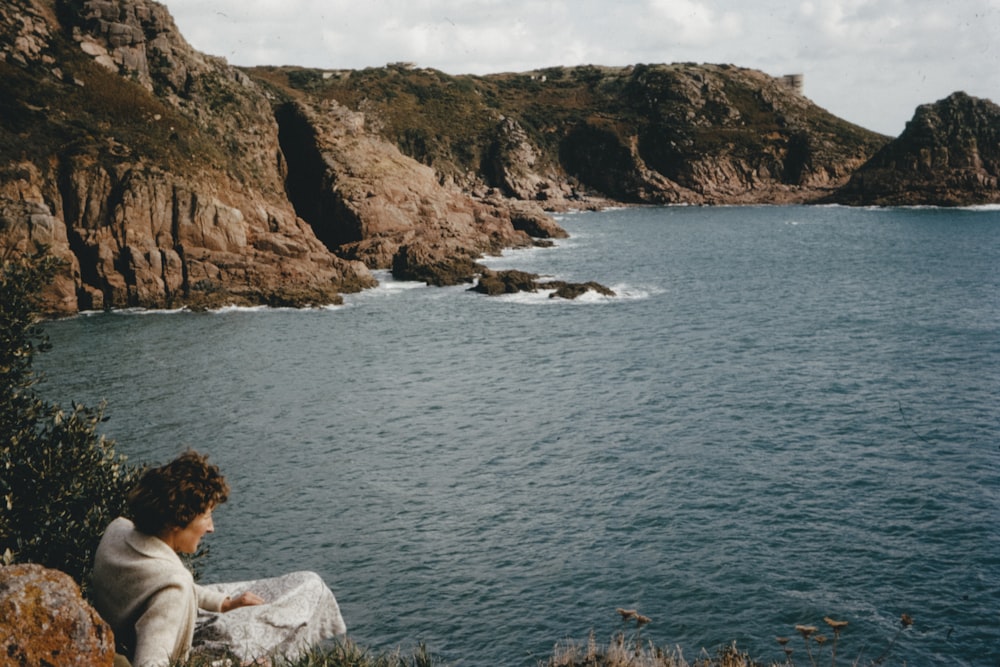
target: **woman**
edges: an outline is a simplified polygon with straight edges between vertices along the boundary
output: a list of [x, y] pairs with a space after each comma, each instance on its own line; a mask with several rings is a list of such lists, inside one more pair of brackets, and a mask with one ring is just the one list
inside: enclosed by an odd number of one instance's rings
[[[229, 487], [218, 468], [201, 455], [190, 450], [168, 464], [145, 472], [128, 499], [132, 520], [118, 517], [109, 525], [96, 551], [92, 587], [95, 608], [114, 630], [118, 652], [127, 656], [135, 667], [160, 667], [189, 656], [198, 622], [202, 627], [205, 645], [224, 648], [246, 661], [279, 652], [290, 658], [311, 644], [347, 631], [334, 596], [318, 576], [312, 573], [294, 573], [281, 578], [241, 584], [238, 592], [233, 585], [199, 586], [177, 555], [195, 553], [204, 534], [214, 531], [212, 510], [228, 499]], [[266, 599], [247, 587], [266, 593]]]

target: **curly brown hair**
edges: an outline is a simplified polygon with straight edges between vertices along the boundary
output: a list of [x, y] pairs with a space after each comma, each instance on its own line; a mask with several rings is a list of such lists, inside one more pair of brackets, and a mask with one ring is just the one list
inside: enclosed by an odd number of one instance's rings
[[197, 516], [226, 501], [230, 490], [228, 484], [216, 465], [208, 463], [208, 456], [189, 450], [172, 461], [162, 466], [146, 470], [128, 496], [128, 503], [134, 524], [139, 531], [155, 536], [170, 527], [185, 527]]

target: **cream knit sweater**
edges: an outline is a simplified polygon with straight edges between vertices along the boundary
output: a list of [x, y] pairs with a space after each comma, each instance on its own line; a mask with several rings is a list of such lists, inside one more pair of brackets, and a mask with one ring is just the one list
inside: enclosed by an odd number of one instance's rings
[[198, 608], [219, 612], [226, 595], [195, 585], [192, 575], [174, 551], [160, 539], [138, 531], [129, 519], [117, 518], [107, 528], [96, 552], [92, 584], [92, 597], [96, 609], [114, 631], [119, 651], [125, 650], [134, 667], [161, 667], [186, 657], [191, 647]]

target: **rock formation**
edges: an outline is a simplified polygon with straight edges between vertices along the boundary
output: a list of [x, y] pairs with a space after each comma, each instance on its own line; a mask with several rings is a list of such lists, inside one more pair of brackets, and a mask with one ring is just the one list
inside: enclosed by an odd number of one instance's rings
[[296, 68], [257, 68], [249, 73], [311, 99], [335, 99], [348, 108], [364, 111], [368, 128], [394, 142], [401, 151], [434, 168], [440, 178], [454, 182], [471, 192], [484, 193], [492, 189], [508, 197], [539, 202], [549, 210], [591, 208], [608, 202], [717, 204], [810, 201], [839, 187], [887, 138], [837, 119], [776, 79], [758, 71], [724, 65], [679, 64], [600, 67], [551, 68], [534, 73], [481, 76], [451, 76], [432, 70], [392, 66], [336, 74]]
[[[189, 47], [164, 6], [152, 0], [8, 0], [0, 8], [0, 252], [23, 255], [44, 247], [65, 260], [65, 268], [46, 296], [52, 312], [131, 307], [209, 307], [226, 304], [302, 305], [338, 302], [341, 294], [375, 285], [370, 269], [391, 268], [395, 276], [442, 284], [472, 282], [481, 271], [479, 256], [566, 235], [546, 212], [629, 203], [735, 204], [840, 201], [851, 203], [966, 203], [998, 200], [995, 105], [965, 97], [919, 111], [900, 144], [838, 119], [764, 72], [724, 65], [639, 65], [623, 68], [579, 67], [487, 76], [457, 76], [401, 65], [337, 72], [290, 67], [239, 69]], [[854, 171], [884, 146], [884, 150], [838, 195]]]
[[482, 267], [477, 282], [470, 290], [491, 296], [524, 292], [550, 291], [550, 298], [562, 298], [572, 300], [590, 291], [605, 296], [611, 297], [616, 296], [615, 292], [605, 286], [593, 281], [582, 283], [574, 283], [563, 281], [540, 281], [537, 274], [516, 270], [493, 271]]
[[483, 254], [497, 252], [506, 247], [522, 247], [534, 244], [532, 235], [549, 238], [566, 235], [537, 205], [510, 203], [501, 199], [476, 201], [456, 188], [441, 185], [434, 170], [402, 154], [397, 147], [365, 131], [363, 113], [350, 111], [333, 100], [315, 103], [289, 100], [278, 105], [278, 116], [290, 183], [296, 184], [288, 193], [297, 210], [328, 248], [341, 257], [362, 261], [370, 268], [391, 268], [396, 277], [443, 285], [471, 281], [477, 269], [474, 260]]
[[48, 300], [54, 312], [67, 313], [81, 309], [137, 306], [154, 307], [232, 303], [330, 303], [342, 292], [375, 284], [362, 263], [340, 260], [321, 244], [285, 198], [283, 164], [278, 145], [278, 129], [268, 99], [246, 75], [219, 59], [200, 55], [186, 44], [163, 5], [147, 0], [15, 0], [0, 7], [2, 26], [21, 26], [18, 35], [4, 34], [0, 66], [4, 124], [0, 137], [0, 247], [22, 253], [44, 245], [67, 262]]
[[989, 100], [978, 99], [958, 91], [945, 99], [919, 107], [899, 138], [886, 145], [854, 174], [846, 185], [831, 200], [852, 205], [930, 205], [951, 206], [1000, 202], [1000, 107]]
[[406, 256], [432, 258], [471, 255], [534, 243], [529, 234], [557, 235], [563, 232], [540, 211], [522, 211], [502, 202], [479, 202], [438, 182], [433, 173], [376, 136], [367, 135], [359, 116], [335, 105], [280, 100], [224, 60], [197, 53], [183, 40], [165, 7], [150, 0], [15, 0], [0, 7], [0, 113], [0, 245], [6, 252], [27, 253], [44, 246], [67, 261], [47, 300], [53, 312], [70, 313], [82, 309], [250, 304], [297, 305], [338, 302], [340, 293], [374, 286], [369, 268], [390, 267], [402, 246], [423, 250]]
[[114, 659], [114, 638], [110, 628], [91, 606], [84, 601], [76, 583], [66, 574], [34, 564], [0, 566], [0, 648], [5, 665], [49, 665], [63, 667], [111, 667]]

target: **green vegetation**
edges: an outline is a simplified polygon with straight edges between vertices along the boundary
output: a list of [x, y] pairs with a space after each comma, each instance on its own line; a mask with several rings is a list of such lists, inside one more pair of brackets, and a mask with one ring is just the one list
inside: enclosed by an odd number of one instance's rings
[[0, 557], [3, 563], [32, 562], [66, 572], [85, 588], [93, 553], [107, 524], [124, 511], [126, 496], [136, 473], [115, 450], [114, 442], [97, 433], [98, 426], [104, 419], [103, 407], [89, 408], [75, 403], [69, 411], [42, 399], [35, 389], [41, 379], [31, 366], [35, 355], [49, 348], [47, 339], [37, 322], [40, 291], [59, 267], [55, 260], [42, 256], [13, 259], [4, 258], [0, 270], [0, 472]]
[[[231, 127], [249, 127], [260, 120], [250, 116], [259, 110], [247, 101], [254, 94], [216, 71], [193, 77], [183, 92], [171, 91], [161, 79], [154, 79], [153, 93], [134, 79], [109, 71], [59, 35], [50, 42], [59, 69], [0, 61], [0, 164], [5, 168], [22, 161], [32, 162], [44, 171], [72, 158], [94, 163], [113, 173], [120, 165], [153, 167], [183, 177], [196, 177], [211, 169], [220, 170], [242, 182], [255, 184], [263, 189], [262, 180], [268, 177]], [[177, 103], [167, 101], [167, 94], [172, 95]]]
[[154, 158], [158, 167], [182, 170], [200, 161], [218, 157], [195, 140], [197, 133], [187, 119], [134, 82], [122, 78], [87, 60], [71, 55], [63, 62], [61, 79], [40, 74], [0, 61], [0, 113], [5, 121], [0, 127], [0, 162], [7, 163], [26, 159], [42, 166], [54, 156], [88, 155], [109, 169], [126, 158], [133, 159]]

